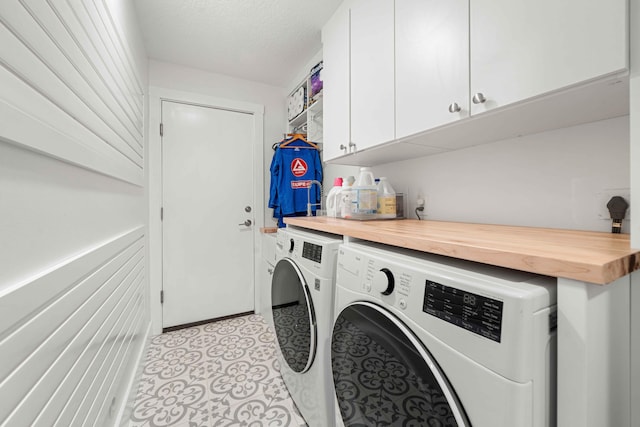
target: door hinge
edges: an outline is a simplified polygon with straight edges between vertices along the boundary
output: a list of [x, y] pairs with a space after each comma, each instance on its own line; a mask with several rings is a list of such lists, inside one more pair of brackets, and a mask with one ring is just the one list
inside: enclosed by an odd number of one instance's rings
[[163, 136], [163, 125], [164, 124], [160, 123], [160, 136]]
[[162, 222], [163, 220], [163, 207], [161, 207], [160, 212], [160, 218]]
[[164, 292], [162, 289], [160, 292], [160, 301], [162, 305], [164, 302]]

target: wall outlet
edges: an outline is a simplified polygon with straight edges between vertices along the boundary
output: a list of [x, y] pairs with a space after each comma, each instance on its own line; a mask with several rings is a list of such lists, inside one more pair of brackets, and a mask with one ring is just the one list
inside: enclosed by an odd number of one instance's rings
[[[623, 198], [631, 205], [630, 194], [630, 188], [616, 188], [614, 189], [605, 189], [597, 193], [596, 194], [596, 201], [597, 205], [598, 219], [604, 220], [611, 221], [610, 214], [606, 205], [610, 201], [612, 197], [619, 196]], [[624, 220], [625, 222], [630, 220], [630, 206], [627, 210], [626, 215]]]

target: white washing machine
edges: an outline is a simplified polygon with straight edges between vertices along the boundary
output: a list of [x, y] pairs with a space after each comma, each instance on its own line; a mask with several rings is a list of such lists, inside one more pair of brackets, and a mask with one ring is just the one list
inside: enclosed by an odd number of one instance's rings
[[517, 271], [383, 246], [357, 242], [342, 245], [339, 250], [336, 282], [335, 311], [331, 356], [332, 372], [335, 388], [336, 426], [447, 426], [500, 427], [538, 427], [555, 425], [556, 379], [556, 279]]
[[342, 241], [341, 236], [310, 232], [289, 228], [278, 230], [276, 238], [276, 260], [271, 283], [271, 311], [267, 318], [275, 332], [281, 373], [292, 398], [309, 427], [331, 427], [335, 418], [335, 408], [330, 363], [330, 341], [333, 322], [333, 313], [335, 282], [335, 270], [338, 248]]

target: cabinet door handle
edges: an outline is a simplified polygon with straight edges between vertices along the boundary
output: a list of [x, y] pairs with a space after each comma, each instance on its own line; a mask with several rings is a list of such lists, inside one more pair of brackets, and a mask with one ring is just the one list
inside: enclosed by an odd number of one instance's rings
[[480, 104], [486, 102], [486, 98], [482, 93], [478, 92], [473, 96], [472, 101], [475, 104]]
[[353, 142], [349, 142], [349, 152], [355, 152], [356, 150], [356, 144]]
[[345, 144], [340, 144], [340, 150], [347, 150], [347, 146], [343, 145]]
[[455, 102], [451, 104], [450, 104], [448, 108], [449, 112], [452, 113], [456, 113], [461, 111], [461, 107]]

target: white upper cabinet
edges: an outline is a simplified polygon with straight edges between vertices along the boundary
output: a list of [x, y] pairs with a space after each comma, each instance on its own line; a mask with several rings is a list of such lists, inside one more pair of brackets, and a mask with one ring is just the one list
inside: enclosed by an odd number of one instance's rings
[[469, 116], [469, 57], [468, 0], [395, 0], [396, 68], [396, 137], [400, 138]]
[[355, 145], [355, 150], [359, 150], [393, 140], [395, 136], [394, 67], [394, 2], [389, 0], [355, 0], [351, 8], [351, 140]]
[[506, 105], [600, 77], [628, 69], [628, 43], [627, 0], [472, 0], [470, 4], [470, 44], [471, 70], [470, 89], [472, 97], [479, 93], [487, 100], [483, 103], [472, 104], [471, 114]]
[[349, 102], [350, 86], [350, 55], [349, 51], [350, 29], [350, 11], [347, 2], [343, 2], [336, 12], [323, 28], [322, 32], [323, 54], [323, 96], [324, 100], [323, 123], [323, 160], [333, 159], [347, 153], [350, 140], [350, 106]]
[[[323, 30], [325, 69], [325, 161], [340, 158], [340, 163], [373, 165], [413, 155], [422, 155], [424, 147], [445, 151], [628, 114], [629, 24], [627, 0], [354, 0], [336, 14]], [[347, 154], [367, 149], [367, 155], [348, 156]], [[404, 145], [405, 150], [397, 150], [398, 142]]]

